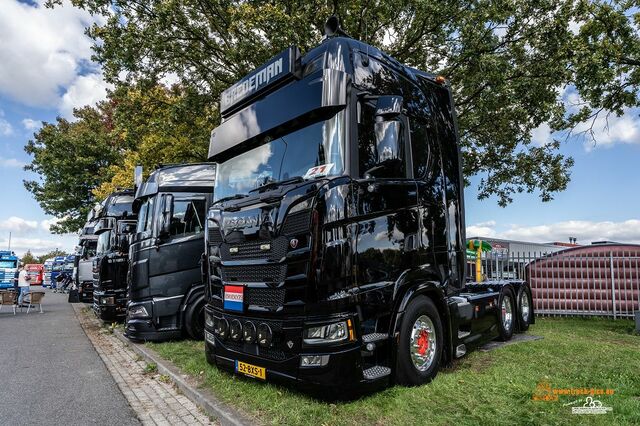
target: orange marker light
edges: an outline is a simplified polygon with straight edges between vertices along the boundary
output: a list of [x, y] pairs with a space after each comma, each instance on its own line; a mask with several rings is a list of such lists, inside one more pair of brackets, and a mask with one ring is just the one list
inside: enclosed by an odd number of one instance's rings
[[349, 319], [347, 321], [349, 336], [349, 340], [354, 342], [355, 338], [354, 332], [353, 328], [352, 321], [353, 320]]
[[437, 77], [436, 75], [435, 81], [437, 84], [441, 84], [442, 85], [446, 83], [446, 78], [444, 76], [440, 75], [438, 75]]

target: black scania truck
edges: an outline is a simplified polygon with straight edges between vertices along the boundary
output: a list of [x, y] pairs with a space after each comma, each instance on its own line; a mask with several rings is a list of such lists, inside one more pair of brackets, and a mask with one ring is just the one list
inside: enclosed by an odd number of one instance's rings
[[215, 175], [215, 165], [208, 163], [165, 166], [154, 171], [145, 182], [137, 186], [133, 209], [138, 216], [137, 228], [130, 247], [130, 268], [129, 299], [125, 332], [130, 339], [156, 341], [179, 338], [185, 333], [193, 339], [202, 339], [204, 328], [204, 287], [201, 269], [202, 255], [204, 251], [204, 232], [207, 209], [211, 201]]
[[132, 189], [117, 191], [109, 195], [101, 204], [96, 215], [97, 219], [94, 232], [97, 236], [96, 254], [93, 263], [93, 308], [97, 316], [105, 322], [118, 321], [124, 320], [126, 313], [129, 237], [135, 230], [137, 217], [132, 213], [133, 196], [135, 196]]
[[222, 123], [212, 133], [208, 158], [218, 164], [213, 203], [208, 212], [206, 241], [209, 279], [205, 337], [207, 362], [237, 373], [268, 380], [293, 382], [319, 390], [346, 391], [393, 383], [416, 385], [431, 381], [441, 365], [494, 338], [509, 339], [514, 331], [526, 330], [534, 318], [530, 290], [524, 281], [468, 283], [465, 277], [465, 231], [461, 159], [452, 94], [445, 79], [404, 65], [373, 47], [335, 33], [302, 57], [296, 48], [288, 48], [221, 94]]
[[94, 233], [94, 229], [96, 224], [95, 219], [98, 206], [89, 212], [86, 222], [79, 234], [78, 246], [76, 247], [75, 266], [74, 270], [75, 274], [75, 280], [81, 302], [90, 303], [93, 301], [93, 259], [95, 255], [97, 243], [97, 237]]

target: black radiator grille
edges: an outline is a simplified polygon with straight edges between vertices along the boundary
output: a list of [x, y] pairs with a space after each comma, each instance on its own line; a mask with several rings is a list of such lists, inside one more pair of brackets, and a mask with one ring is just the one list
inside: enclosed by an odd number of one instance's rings
[[282, 234], [287, 235], [293, 235], [305, 233], [309, 232], [311, 212], [309, 211], [301, 211], [288, 215], [285, 220], [282, 230]]
[[208, 240], [210, 245], [219, 245], [222, 241], [222, 235], [219, 228], [210, 229], [212, 228], [210, 228], [208, 232]]
[[[288, 241], [284, 236], [273, 240], [247, 242], [238, 244], [231, 244], [223, 243], [220, 248], [221, 252], [221, 256], [223, 260], [256, 259], [264, 259], [279, 260], [286, 255]], [[232, 247], [236, 251], [232, 254], [231, 252]]]
[[267, 265], [230, 266], [225, 266], [221, 267], [222, 273], [222, 279], [226, 282], [280, 282], [284, 281], [286, 274], [286, 264], [269, 264]]
[[[285, 353], [281, 350], [276, 349], [272, 348], [265, 348], [258, 346], [258, 356], [265, 357], [263, 358], [279, 361], [286, 359]], [[244, 343], [241, 341], [237, 341], [225, 340], [222, 344], [231, 350], [242, 353], [249, 353], [253, 355], [255, 352], [244, 352]]]
[[280, 307], [284, 304], [285, 296], [285, 289], [261, 288], [255, 288], [247, 287], [245, 290], [245, 302], [249, 305], [254, 305], [269, 308], [276, 308]]

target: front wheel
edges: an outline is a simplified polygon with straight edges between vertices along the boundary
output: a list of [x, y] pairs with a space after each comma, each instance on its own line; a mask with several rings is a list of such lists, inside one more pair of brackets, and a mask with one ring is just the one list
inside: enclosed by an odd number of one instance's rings
[[192, 302], [191, 305], [186, 310], [184, 319], [185, 321], [184, 327], [188, 335], [195, 340], [202, 340], [204, 337], [204, 321], [205, 301], [203, 297], [201, 297]]
[[397, 360], [396, 365], [396, 382], [403, 385], [412, 386], [428, 383], [437, 375], [443, 350], [443, 333], [441, 320], [437, 308], [431, 299], [425, 296], [418, 296], [409, 303], [404, 315], [401, 326]]

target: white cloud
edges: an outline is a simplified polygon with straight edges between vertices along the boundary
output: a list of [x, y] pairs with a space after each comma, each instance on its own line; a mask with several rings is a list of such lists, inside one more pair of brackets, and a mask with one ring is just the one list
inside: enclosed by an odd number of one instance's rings
[[4, 112], [1, 108], [0, 111], [0, 135], [8, 136], [12, 134], [13, 133], [13, 129], [10, 123], [1, 117], [4, 117]]
[[57, 106], [60, 102], [60, 94], [77, 80], [78, 75], [95, 66], [90, 62], [92, 41], [84, 34], [85, 28], [97, 22], [103, 24], [104, 18], [73, 7], [65, 0], [63, 5], [51, 9], [43, 7], [45, 0], [35, 0], [35, 6], [14, 0], [3, 0], [0, 19], [0, 92], [26, 105], [44, 107]]
[[492, 227], [486, 226], [471, 225], [466, 228], [466, 233], [467, 237], [496, 237], [496, 231]]
[[102, 74], [95, 73], [77, 77], [62, 98], [59, 105], [59, 110], [62, 116], [68, 119], [73, 119], [73, 109], [82, 107], [88, 105], [93, 105], [102, 100], [106, 99], [107, 94], [107, 90], [113, 87], [103, 80]]
[[161, 83], [168, 87], [172, 87], [174, 85], [178, 83], [180, 83], [180, 77], [175, 73], [166, 73], [160, 80]]
[[[33, 255], [38, 256], [56, 249], [64, 250], [69, 253], [73, 251], [74, 238], [67, 236], [57, 236], [52, 239], [34, 238], [11, 238], [11, 250], [15, 252], [18, 256], [22, 256], [27, 250], [31, 251]], [[8, 237], [0, 240], [0, 247], [7, 248], [9, 243]]]
[[6, 158], [0, 157], [0, 167], [13, 168], [20, 168], [26, 165], [25, 164], [25, 163], [16, 159], [12, 158]]
[[40, 227], [44, 230], [48, 232], [50, 232], [50, 229], [52, 225], [56, 224], [61, 220], [57, 218], [52, 218], [50, 219], [46, 219], [41, 221], [40, 223]]
[[0, 230], [9, 231], [19, 233], [23, 233], [37, 229], [38, 225], [37, 221], [26, 220], [22, 218], [14, 216], [12, 216], [7, 219], [0, 221]]
[[572, 220], [543, 225], [526, 226], [522, 225], [512, 225], [504, 231], [497, 231], [494, 226], [481, 226], [475, 225], [467, 227], [467, 236], [482, 236], [534, 242], [568, 241], [569, 237], [577, 238], [578, 243], [585, 244], [595, 241], [606, 240], [627, 243], [640, 243], [640, 220], [632, 219], [618, 222], [608, 221], [582, 221]]
[[13, 129], [10, 123], [4, 119], [0, 118], [0, 135], [8, 136], [12, 134], [13, 134]]
[[544, 146], [548, 144], [553, 142], [553, 139], [551, 135], [551, 129], [548, 123], [542, 123], [541, 125], [532, 131], [531, 139], [534, 145], [540, 146]]
[[42, 124], [42, 122], [38, 120], [35, 120], [30, 118], [26, 118], [22, 120], [23, 127], [27, 130], [34, 130], [40, 128]]
[[629, 109], [625, 109], [623, 115], [618, 117], [613, 115], [607, 117], [606, 114], [600, 114], [593, 123], [590, 121], [580, 124], [574, 129], [574, 133], [583, 133], [585, 137], [584, 147], [586, 151], [590, 151], [596, 148], [609, 148], [616, 144], [636, 144], [640, 143], [640, 126], [637, 120], [638, 118], [636, 113]]

